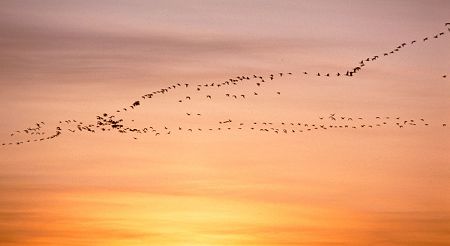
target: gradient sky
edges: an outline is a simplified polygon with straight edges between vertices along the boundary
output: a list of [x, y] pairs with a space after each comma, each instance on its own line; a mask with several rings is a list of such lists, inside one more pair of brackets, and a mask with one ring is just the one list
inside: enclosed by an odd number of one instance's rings
[[[450, 123], [450, 79], [441, 76], [450, 73], [450, 33], [427, 43], [420, 42], [369, 66], [354, 78], [322, 78], [301, 76], [303, 71], [344, 71], [358, 64], [361, 59], [385, 52], [402, 43], [444, 31], [444, 22], [450, 22], [450, 1], [148, 1], [2, 0], [0, 7], [0, 142], [8, 141], [11, 131], [25, 128], [41, 120], [51, 124], [67, 119], [94, 120], [96, 115], [113, 110], [144, 94], [176, 82], [201, 83], [220, 81], [243, 74], [268, 74], [281, 71], [294, 73], [292, 77], [281, 79], [261, 92], [261, 97], [238, 102], [200, 100], [181, 106], [177, 103], [178, 94], [155, 101], [130, 115], [139, 124], [175, 127], [179, 125], [207, 127], [230, 117], [237, 121], [315, 121], [332, 113], [351, 117], [399, 116], [406, 119], [426, 119], [431, 126], [403, 129], [391, 127], [368, 130], [341, 130], [295, 135], [279, 135], [244, 132], [181, 134], [161, 137], [144, 137], [136, 141], [128, 136], [113, 134], [71, 134], [41, 143], [0, 148], [0, 245], [56, 245], [60, 246], [115, 245], [161, 245], [165, 246], [246, 245], [450, 245], [450, 128], [438, 127], [444, 122]], [[195, 120], [186, 117], [185, 112], [201, 112], [202, 116]], [[282, 91], [282, 98], [270, 93], [274, 90]], [[220, 91], [212, 94], [214, 98], [219, 97]]]

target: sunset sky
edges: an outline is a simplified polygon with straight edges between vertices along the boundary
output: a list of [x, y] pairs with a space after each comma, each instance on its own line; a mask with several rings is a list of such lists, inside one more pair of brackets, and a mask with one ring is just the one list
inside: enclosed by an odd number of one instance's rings
[[[131, 126], [166, 129], [161, 135], [108, 132], [68, 132], [52, 140], [0, 146], [0, 245], [123, 246], [298, 245], [450, 245], [450, 28], [450, 1], [331, 1], [231, 1], [101, 0], [89, 1], [67, 0], [1, 0], [0, 8], [0, 144], [27, 140], [31, 137], [17, 132], [44, 121], [47, 137], [63, 121], [70, 119], [95, 124], [97, 115], [115, 114]], [[275, 74], [277, 78], [258, 88], [253, 81], [231, 87], [203, 88], [197, 93], [195, 85], [217, 83], [239, 76]], [[289, 123], [347, 125], [351, 116], [358, 128], [300, 131]], [[383, 56], [352, 77], [334, 75], [359, 65], [360, 61], [374, 55]], [[141, 96], [176, 83], [191, 85], [153, 99], [142, 100]], [[248, 127], [272, 121], [281, 129], [296, 129], [296, 133], [253, 131]], [[134, 110], [115, 113], [137, 99], [143, 104]], [[225, 126], [219, 123], [229, 119], [232, 130], [206, 130]], [[394, 55], [383, 55], [404, 42], [408, 44]], [[394, 123], [412, 120], [418, 124], [400, 128]], [[247, 96], [234, 100], [226, 97], [225, 93]], [[329, 114], [339, 118], [333, 122]]]

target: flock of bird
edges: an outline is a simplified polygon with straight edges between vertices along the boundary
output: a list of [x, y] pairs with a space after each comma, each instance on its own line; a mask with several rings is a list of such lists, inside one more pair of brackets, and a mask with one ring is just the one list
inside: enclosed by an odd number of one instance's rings
[[[422, 118], [418, 119], [404, 119], [398, 116], [378, 116], [370, 118], [343, 116], [334, 114], [318, 117], [317, 121], [311, 122], [275, 122], [271, 121], [249, 122], [244, 122], [227, 119], [207, 128], [178, 126], [174, 128], [150, 126], [139, 128], [135, 128], [125, 124], [125, 119], [109, 113], [103, 113], [95, 117], [95, 121], [87, 123], [72, 119], [60, 121], [50, 133], [44, 131], [47, 127], [46, 123], [42, 121], [24, 129], [14, 131], [10, 136], [22, 139], [0, 143], [1, 146], [20, 145], [27, 143], [50, 140], [60, 136], [64, 133], [86, 132], [93, 133], [108, 131], [115, 131], [122, 134], [131, 133], [134, 139], [143, 134], [150, 134], [155, 136], [175, 134], [175, 132], [188, 132], [244, 130], [263, 132], [282, 133], [299, 133], [318, 130], [326, 130], [339, 128], [358, 129], [364, 128], [368, 129], [386, 126], [393, 126], [400, 128], [423, 126], [428, 127], [431, 123]], [[221, 82], [203, 83], [194, 84], [190, 83], [176, 83], [143, 95], [129, 105], [115, 110], [115, 113], [123, 113], [134, 110], [142, 106], [146, 102], [157, 97], [168, 95], [173, 91], [183, 88], [188, 88], [196, 94], [190, 94], [176, 99], [179, 104], [198, 98], [205, 100], [213, 100], [213, 94], [202, 95], [199, 91], [240, 85], [244, 83], [252, 83], [255, 89], [244, 93], [224, 93], [222, 97], [237, 100], [242, 100], [252, 96], [260, 96], [258, 88], [278, 78], [292, 76], [293, 72], [280, 72], [267, 75], [241, 75]], [[418, 40], [413, 40], [408, 42], [404, 42], [382, 54], [368, 57], [360, 61], [358, 65], [342, 73], [314, 73], [303, 71], [303, 75], [323, 76], [327, 77], [336, 76], [345, 76], [352, 77], [358, 73], [371, 62], [377, 61], [383, 57], [395, 54], [404, 48], [415, 44]], [[425, 43], [432, 39], [437, 39], [446, 34], [445, 32], [439, 32], [430, 37], [424, 37], [420, 40]], [[201, 113], [186, 113], [187, 116], [201, 116]], [[445, 23], [448, 32], [450, 33], [450, 23]], [[440, 127], [447, 127], [447, 123], [440, 123]], [[281, 91], [275, 91], [274, 95], [281, 95]], [[442, 78], [448, 78], [445, 73]], [[23, 136], [29, 136], [24, 141]]]
[[[384, 57], [390, 56], [395, 54], [399, 52], [406, 47], [415, 45], [418, 41], [425, 42], [429, 42], [433, 39], [437, 39], [443, 36], [444, 35], [448, 35], [445, 31], [441, 31], [429, 36], [422, 37], [421, 39], [417, 39], [409, 41], [403, 42], [389, 50], [386, 51], [381, 54], [371, 56], [361, 60], [358, 65], [349, 70], [344, 75], [351, 76], [361, 71], [365, 67], [367, 63], [376, 61]], [[450, 23], [445, 23], [446, 31], [450, 33]], [[441, 76], [446, 79], [447, 75], [445, 74]], [[339, 76], [342, 74], [338, 73], [335, 75]], [[331, 76], [328, 74], [326, 74], [326, 76]], [[320, 74], [316, 75], [320, 76]]]
[[[190, 127], [179, 126], [170, 128], [165, 126], [159, 127], [153, 126], [149, 126], [142, 128], [135, 128], [125, 127], [122, 123], [122, 119], [116, 120], [114, 116], [109, 116], [105, 114], [102, 116], [97, 116], [97, 124], [86, 124], [73, 120], [68, 120], [63, 122], [67, 127], [57, 126], [54, 134], [47, 136], [46, 132], [41, 131], [42, 127], [28, 128], [21, 131], [19, 130], [10, 135], [26, 134], [33, 135], [40, 135], [37, 138], [13, 142], [6, 142], [1, 144], [2, 146], [15, 145], [19, 145], [27, 143], [49, 140], [59, 136], [64, 132], [70, 132], [72, 133], [85, 131], [93, 133], [101, 131], [116, 131], [120, 133], [134, 133], [133, 138], [137, 140], [139, 135], [145, 135], [149, 134], [154, 136], [175, 134], [178, 132], [211, 132], [237, 130], [238, 131], [246, 130], [260, 132], [271, 132], [276, 134], [299, 133], [320, 130], [345, 129], [373, 129], [383, 127], [395, 127], [399, 128], [418, 127], [422, 126], [427, 127], [432, 124], [423, 118], [412, 119], [408, 119], [397, 116], [393, 117], [392, 116], [360, 117], [342, 116], [334, 114], [318, 117], [316, 121], [288, 122], [257, 121], [251, 122], [237, 121], [230, 119], [217, 122], [217, 124], [206, 127]], [[447, 123], [442, 123], [440, 127], [447, 127]], [[42, 121], [39, 125], [44, 124]]]

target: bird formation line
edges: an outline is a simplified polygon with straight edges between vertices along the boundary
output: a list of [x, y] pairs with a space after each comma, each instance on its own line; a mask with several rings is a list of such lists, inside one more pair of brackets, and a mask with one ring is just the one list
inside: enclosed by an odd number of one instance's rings
[[333, 113], [327, 116], [321, 116], [315, 121], [275, 121], [252, 121], [248, 122], [240, 121], [235, 121], [231, 119], [220, 121], [216, 124], [208, 127], [192, 126], [179, 126], [170, 128], [165, 126], [155, 127], [157, 126], [150, 126], [142, 128], [132, 128], [119, 125], [120, 120], [115, 120], [110, 116], [104, 115], [104, 117], [98, 116], [98, 125], [85, 125], [81, 122], [70, 121], [67, 128], [56, 127], [56, 133], [46, 137], [41, 137], [19, 141], [3, 142], [1, 146], [17, 145], [48, 140], [52, 139], [59, 136], [63, 133], [88, 132], [95, 133], [97, 127], [104, 131], [116, 130], [120, 133], [135, 133], [131, 136], [137, 140], [139, 136], [148, 135], [154, 136], [167, 135], [178, 132], [188, 132], [193, 133], [208, 132], [229, 131], [233, 130], [238, 131], [269, 132], [277, 134], [282, 133], [301, 133], [319, 130], [346, 129], [372, 129], [386, 127], [394, 127], [400, 129], [404, 128], [437, 126], [442, 127], [447, 127], [447, 123], [434, 124], [422, 118], [404, 118], [397, 116], [384, 116], [366, 117], [337, 115]]
[[[87, 123], [72, 119], [61, 121], [52, 130], [44, 131], [48, 126], [45, 122], [41, 121], [30, 127], [12, 132], [9, 137], [16, 138], [23, 138], [15, 141], [8, 141], [1, 143], [2, 146], [17, 145], [54, 139], [65, 133], [71, 133], [82, 132], [95, 133], [107, 131], [116, 131], [123, 134], [132, 133], [134, 139], [138, 139], [136, 135], [147, 134], [152, 134], [156, 136], [185, 131], [190, 132], [233, 130], [244, 130], [280, 133], [300, 133], [306, 131], [342, 128], [356, 129], [365, 128], [373, 128], [391, 125], [401, 128], [420, 126], [427, 127], [433, 125], [424, 119], [401, 119], [400, 117], [380, 116], [375, 117], [376, 122], [361, 122], [365, 119], [361, 117], [338, 116], [334, 114], [324, 117], [319, 117], [319, 122], [302, 123], [298, 122], [283, 122], [277, 123], [268, 121], [251, 123], [241, 122], [237, 126], [233, 126], [231, 119], [219, 122], [218, 126], [212, 126], [208, 128], [179, 126], [174, 128], [150, 126], [142, 128], [133, 127], [125, 123], [125, 119], [109, 113], [103, 113], [96, 116], [95, 121]], [[288, 76], [293, 76], [293, 72], [280, 72], [267, 75], [245, 75], [237, 76], [221, 82], [199, 83], [176, 83], [143, 95], [137, 100], [133, 101], [130, 105], [116, 109], [116, 113], [125, 113], [140, 107], [151, 99], [164, 95], [168, 95], [178, 89], [190, 90], [191, 94], [186, 95], [181, 98], [176, 99], [178, 103], [185, 103], [195, 99], [201, 99], [213, 102], [214, 96], [210, 94], [202, 95], [200, 92], [222, 89], [249, 83], [254, 86], [252, 90], [239, 93], [224, 92], [221, 96], [234, 100], [245, 100], [252, 96], [258, 96], [263, 95], [259, 88], [276, 79]], [[318, 76], [345, 76], [352, 77], [359, 72], [370, 62], [376, 61], [383, 57], [395, 54], [405, 47], [414, 45], [418, 40], [413, 40], [401, 44], [381, 55], [371, 56], [360, 61], [359, 65], [343, 73], [336, 73], [314, 74]], [[430, 38], [437, 39], [443, 36], [446, 32], [439, 32], [432, 36], [422, 38], [421, 42], [428, 42]], [[185, 112], [186, 116], [203, 116], [198, 112]], [[445, 23], [448, 32], [450, 32], [450, 23]], [[274, 91], [274, 95], [281, 95], [281, 91]], [[446, 127], [447, 123], [434, 124]], [[326, 120], [331, 121], [331, 124], [321, 123]], [[313, 74], [304, 70], [303, 75]], [[445, 73], [442, 78], [448, 78]], [[27, 136], [26, 140], [22, 139]]]
[[[444, 35], [448, 35], [448, 32], [450, 32], [450, 27], [449, 23], [445, 23], [446, 30], [442, 31], [440, 31], [430, 36], [426, 36], [419, 39], [412, 40], [403, 42], [400, 44], [396, 46], [391, 49], [379, 54], [367, 57], [361, 60], [358, 65], [349, 70], [347, 70], [345, 75], [350, 76], [352, 76], [357, 73], [363, 70], [363, 69], [368, 63], [373, 62], [379, 60], [383, 57], [385, 57], [393, 55], [399, 52], [403, 49], [407, 47], [413, 46], [418, 42], [416, 41], [420, 41], [424, 43], [430, 42], [432, 40], [440, 38]], [[445, 78], [448, 76], [444, 75], [441, 77]], [[341, 74], [337, 73], [336, 75], [338, 76]]]

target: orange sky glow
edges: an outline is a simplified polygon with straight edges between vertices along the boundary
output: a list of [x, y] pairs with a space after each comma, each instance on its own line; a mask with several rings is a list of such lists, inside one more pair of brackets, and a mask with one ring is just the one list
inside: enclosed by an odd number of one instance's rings
[[[0, 186], [0, 245], [66, 246], [115, 245], [137, 246], [146, 245], [175, 246], [246, 245], [355, 245], [450, 245], [450, 26], [450, 1], [336, 1], [235, 1], [173, 0], [19, 1], [7, 0], [0, 3], [0, 142]], [[96, 117], [105, 113], [123, 119], [128, 127], [159, 129], [144, 134], [103, 131], [98, 126], [96, 132], [79, 131], [65, 120], [96, 124]], [[382, 57], [365, 62], [365, 67], [353, 76], [344, 76], [346, 70], [359, 65], [362, 60], [377, 55]], [[141, 96], [178, 83], [178, 88], [150, 99]], [[44, 136], [30, 135], [22, 131], [42, 121]], [[215, 86], [237, 76], [249, 76], [248, 80], [232, 85]], [[55, 128], [62, 133], [55, 138], [37, 141], [53, 134]], [[392, 54], [382, 56], [404, 42], [405, 46]], [[264, 77], [263, 86], [253, 75]], [[139, 108], [128, 107], [139, 99]]]

